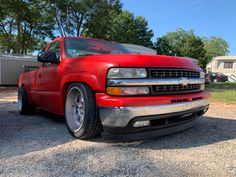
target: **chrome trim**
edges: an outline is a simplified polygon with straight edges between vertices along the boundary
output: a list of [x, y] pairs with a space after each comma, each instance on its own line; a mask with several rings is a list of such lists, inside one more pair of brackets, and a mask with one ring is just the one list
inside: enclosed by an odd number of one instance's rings
[[178, 85], [195, 84], [203, 84], [205, 83], [205, 79], [199, 78], [187, 78], [183, 77], [185, 78], [175, 78], [167, 79], [169, 78], [157, 79], [112, 79], [108, 80], [107, 85], [110, 86], [141, 86], [146, 85], [144, 86], [155, 85]]
[[123, 127], [127, 126], [127, 125], [132, 118], [142, 116], [149, 116], [165, 114], [171, 113], [175, 113], [199, 108], [208, 106], [209, 104], [209, 99], [203, 99], [201, 100], [186, 102], [173, 104], [169, 104], [150, 106], [144, 106], [124, 107], [100, 107], [100, 116], [102, 124], [102, 125], [112, 127]]

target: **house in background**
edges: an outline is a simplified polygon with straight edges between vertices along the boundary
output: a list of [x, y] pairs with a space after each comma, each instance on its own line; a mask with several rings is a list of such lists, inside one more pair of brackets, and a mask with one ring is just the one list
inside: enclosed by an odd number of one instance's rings
[[37, 68], [39, 64], [36, 57], [28, 55], [22, 55], [4, 54], [0, 54], [0, 85], [6, 86], [10, 86], [17, 85], [18, 83], [18, 79], [21, 73]]
[[223, 74], [228, 76], [228, 80], [232, 82], [235, 82], [236, 80], [236, 56], [217, 56], [219, 57], [214, 57], [211, 62], [208, 63], [206, 67], [207, 73], [212, 72], [214, 72], [223, 73]]

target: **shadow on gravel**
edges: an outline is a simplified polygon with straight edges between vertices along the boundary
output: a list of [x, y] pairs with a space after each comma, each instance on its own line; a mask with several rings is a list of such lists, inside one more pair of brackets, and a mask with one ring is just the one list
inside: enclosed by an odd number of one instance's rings
[[[68, 131], [64, 122], [64, 118], [44, 111], [38, 111], [37, 114], [28, 116], [20, 116], [17, 111], [0, 111], [0, 158], [6, 158], [46, 149], [75, 140]], [[236, 138], [236, 120], [210, 117], [206, 117], [200, 121], [199, 124], [192, 128], [183, 132], [170, 135], [158, 137], [146, 140], [129, 142], [117, 142], [107, 141], [99, 137], [87, 140], [88, 141], [111, 145], [113, 147], [135, 148], [144, 149], [185, 149], [194, 147], [198, 147], [211, 144], [234, 139]]]
[[[204, 117], [197, 125], [193, 127], [188, 130], [178, 133], [170, 135], [158, 137], [152, 139], [140, 141], [135, 144], [131, 144], [130, 146], [132, 147], [144, 149], [185, 149], [194, 147], [198, 147], [211, 144], [234, 139], [236, 138], [236, 120], [210, 117]], [[123, 146], [122, 144], [118, 144], [118, 146]]]
[[20, 115], [15, 109], [10, 111], [0, 111], [0, 159], [5, 158], [12, 157], [17, 155], [21, 155], [32, 152], [37, 151], [43, 150], [48, 148], [63, 144], [74, 139], [69, 133], [64, 122], [64, 118], [44, 111], [40, 111], [33, 115], [25, 116]]
[[[0, 176], [12, 176], [12, 174], [19, 174], [23, 176], [72, 176], [70, 177], [81, 176], [188, 176], [189, 172], [181, 166], [174, 164], [169, 164], [163, 159], [153, 159], [150, 154], [142, 153], [134, 148], [117, 148], [103, 144], [97, 145], [95, 142], [95, 145], [79, 146], [72, 145], [70, 146], [58, 148], [44, 153], [26, 154], [29, 156], [17, 158], [17, 162], [4, 163], [2, 166], [0, 160]], [[207, 174], [201, 174], [202, 170], [198, 170], [199, 177]], [[187, 164], [188, 166], [192, 164]]]
[[49, 120], [49, 121], [56, 122], [64, 124], [65, 122], [64, 116], [57, 115], [43, 110], [37, 110], [35, 114], [39, 116], [41, 116]]
[[120, 142], [108, 140], [105, 140], [101, 138], [96, 138], [88, 140], [87, 141], [109, 144], [116, 147], [125, 147], [145, 149], [186, 149], [194, 147], [198, 147], [212, 144], [220, 142], [225, 141], [231, 140], [236, 138], [236, 119], [230, 119], [210, 117], [205, 116], [197, 125], [187, 130], [177, 133], [169, 135], [157, 137], [151, 139], [147, 139], [138, 141]]

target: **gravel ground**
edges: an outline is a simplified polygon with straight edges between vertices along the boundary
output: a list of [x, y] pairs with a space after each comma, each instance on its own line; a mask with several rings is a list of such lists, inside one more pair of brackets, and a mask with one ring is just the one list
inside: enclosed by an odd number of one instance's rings
[[13, 176], [35, 176], [107, 176], [185, 176], [236, 176], [236, 105], [230, 105], [218, 103], [213, 103], [202, 121], [198, 125], [191, 129], [174, 135], [158, 137], [153, 139], [140, 141], [121, 143], [116, 143], [103, 140], [99, 137], [88, 141], [75, 140], [68, 132], [63, 118], [44, 112], [29, 116], [21, 116], [17, 113], [16, 100], [16, 91], [12, 90], [0, 90], [0, 176], [6, 177]]

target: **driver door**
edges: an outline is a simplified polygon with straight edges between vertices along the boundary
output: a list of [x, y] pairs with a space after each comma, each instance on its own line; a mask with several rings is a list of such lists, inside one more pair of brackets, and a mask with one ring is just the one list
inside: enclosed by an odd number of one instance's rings
[[[62, 72], [61, 67], [63, 65], [54, 63], [44, 62], [46, 63], [41, 63], [41, 66], [36, 76], [36, 96], [37, 104], [42, 108], [49, 111], [56, 112], [59, 110], [60, 106], [60, 87]], [[58, 56], [58, 60], [60, 60], [60, 41], [56, 41], [52, 43], [51, 43], [47, 51], [56, 52], [57, 56]]]

